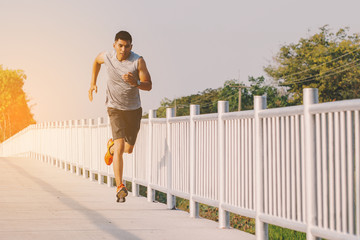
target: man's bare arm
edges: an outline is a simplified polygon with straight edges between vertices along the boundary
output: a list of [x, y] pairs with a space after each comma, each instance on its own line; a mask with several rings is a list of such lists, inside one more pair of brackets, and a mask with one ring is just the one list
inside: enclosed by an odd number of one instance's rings
[[101, 64], [105, 63], [104, 62], [104, 52], [103, 52], [99, 54], [98, 55], [95, 59], [94, 63], [93, 64], [91, 82], [89, 92], [89, 100], [92, 101], [93, 99], [93, 92], [94, 90], [96, 94], [97, 92], [97, 85], [96, 85], [98, 74], [101, 68]]
[[152, 89], [152, 83], [150, 74], [148, 70], [144, 59], [143, 58], [139, 58], [138, 67], [139, 77], [141, 84], [137, 87], [142, 90], [149, 91]]

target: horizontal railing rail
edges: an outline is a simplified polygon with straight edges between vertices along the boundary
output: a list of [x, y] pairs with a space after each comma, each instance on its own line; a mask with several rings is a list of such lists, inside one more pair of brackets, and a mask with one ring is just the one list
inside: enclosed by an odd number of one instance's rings
[[[360, 239], [360, 99], [324, 103], [318, 104], [317, 89], [304, 89], [304, 105], [300, 106], [266, 109], [266, 97], [254, 97], [254, 110], [228, 113], [228, 102], [222, 101], [218, 103], [218, 113], [200, 115], [200, 106], [190, 105], [190, 116], [175, 117], [174, 109], [167, 109], [167, 118], [156, 118], [155, 110], [150, 110], [148, 119], [143, 119], [133, 154], [124, 154], [124, 180], [132, 182], [133, 196], [139, 196], [139, 185], [147, 186], [147, 199], [152, 202], [155, 197], [155, 190], [167, 193], [167, 204], [169, 209], [175, 208], [175, 196], [189, 200], [190, 217], [199, 217], [199, 202], [219, 208], [219, 228], [229, 228], [229, 212], [256, 219], [256, 239], [268, 239], [267, 223], [307, 233], [308, 240], [318, 237], [330, 239]], [[29, 126], [0, 145], [1, 156], [22, 156], [33, 157], [102, 184], [106, 181], [108, 186], [113, 186], [114, 178], [112, 166], [107, 166], [103, 160], [106, 150], [106, 144], [111, 135], [110, 123], [100, 118], [69, 121], [42, 123]]]

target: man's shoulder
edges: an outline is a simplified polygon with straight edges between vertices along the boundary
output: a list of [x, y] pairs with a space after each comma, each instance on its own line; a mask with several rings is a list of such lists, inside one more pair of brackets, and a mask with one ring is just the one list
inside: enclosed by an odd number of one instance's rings
[[111, 58], [115, 55], [115, 51], [107, 50], [103, 52], [104, 56], [104, 57]]
[[115, 51], [107, 50], [103, 52], [102, 53], [104, 59], [104, 63], [107, 64], [111, 63], [115, 60], [113, 59], [116, 58], [116, 53]]
[[139, 60], [137, 59], [141, 58], [143, 57], [138, 54], [134, 52], [131, 52], [130, 57], [129, 55], [129, 60], [134, 61]]

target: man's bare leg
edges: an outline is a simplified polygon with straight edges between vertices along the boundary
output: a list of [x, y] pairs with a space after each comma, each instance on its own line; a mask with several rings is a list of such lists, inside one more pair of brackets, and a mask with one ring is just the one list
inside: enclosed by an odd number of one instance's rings
[[134, 145], [130, 145], [122, 139], [117, 139], [114, 141], [114, 145], [111, 150], [113, 151], [113, 167], [116, 183], [117, 186], [120, 186], [122, 184], [123, 168], [123, 154], [124, 152], [130, 154], [133, 152]]
[[124, 152], [130, 154], [133, 152], [134, 145], [131, 145], [126, 142], [125, 143], [125, 148]]
[[121, 185], [123, 181], [122, 176], [123, 178], [123, 155], [125, 147], [125, 142], [123, 138], [119, 139], [116, 139], [114, 142], [114, 147], [113, 145], [114, 150], [113, 161], [113, 168], [115, 177], [116, 185], [117, 187]]

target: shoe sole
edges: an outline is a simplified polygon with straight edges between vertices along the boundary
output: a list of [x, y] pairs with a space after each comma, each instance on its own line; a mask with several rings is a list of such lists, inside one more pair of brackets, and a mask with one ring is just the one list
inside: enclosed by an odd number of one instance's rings
[[[112, 164], [113, 160], [113, 154], [111, 154], [111, 151], [110, 151], [113, 146], [114, 146], [114, 141], [113, 143], [112, 139], [110, 139], [107, 144], [107, 153], [106, 153], [104, 158], [106, 165], [110, 166]], [[112, 142], [109, 145], [109, 143], [111, 140]]]
[[108, 154], [107, 152], [104, 158], [106, 165], [110, 166], [111, 165], [113, 161], [113, 157], [112, 156], [108, 156]]
[[122, 189], [117, 193], [116, 197], [117, 195], [117, 202], [121, 202], [122, 203], [126, 201], [125, 197], [128, 195], [128, 191], [126, 189]]

